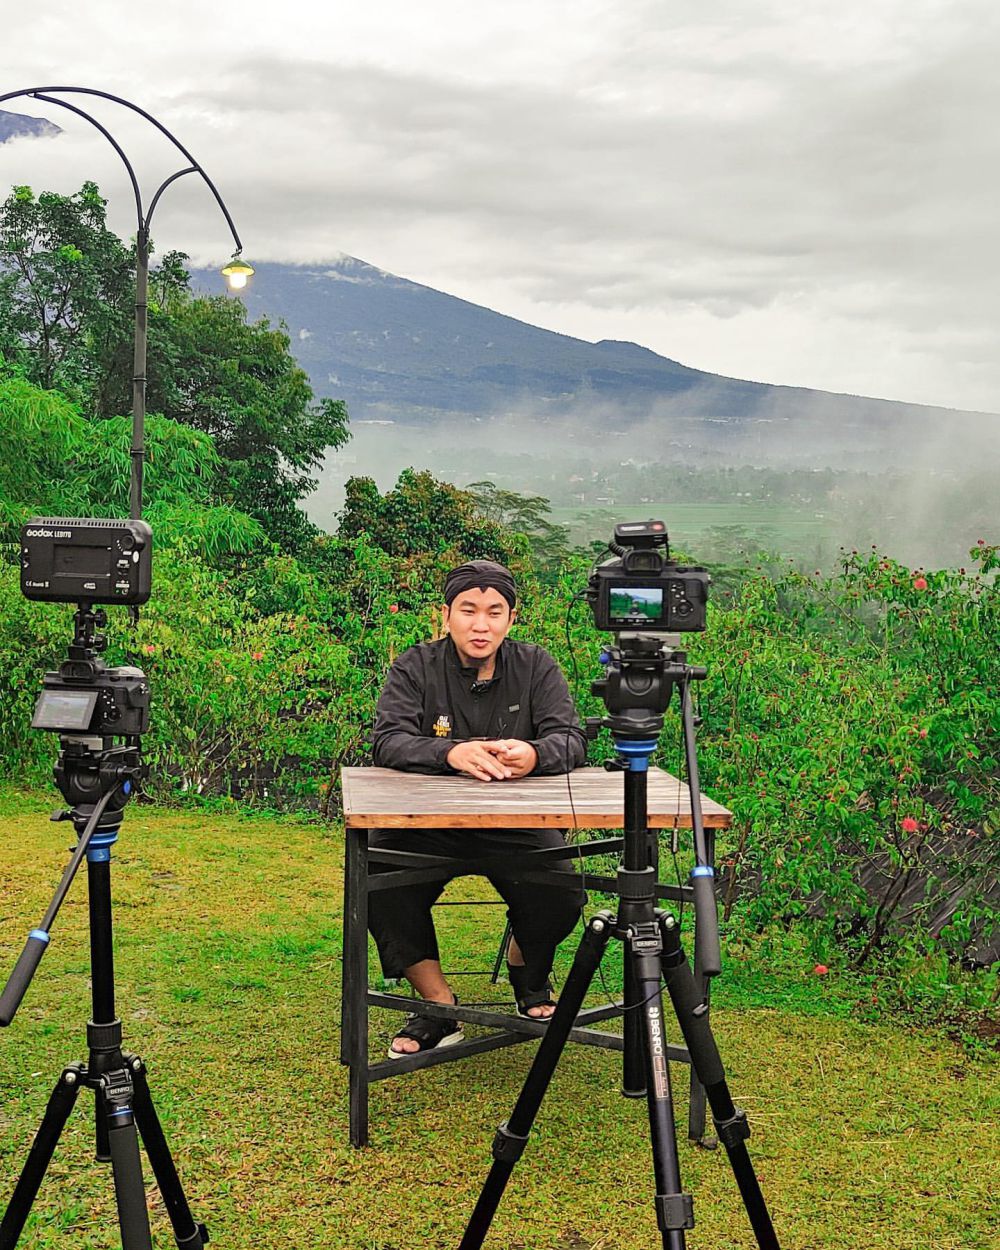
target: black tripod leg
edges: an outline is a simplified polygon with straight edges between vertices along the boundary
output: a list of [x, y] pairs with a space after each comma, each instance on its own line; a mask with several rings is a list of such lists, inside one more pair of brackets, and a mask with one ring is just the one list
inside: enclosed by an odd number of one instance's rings
[[643, 998], [637, 987], [632, 961], [626, 957], [623, 961], [623, 1066], [622, 1095], [629, 1098], [644, 1098], [647, 1092], [643, 1049], [643, 1023], [638, 1006]]
[[592, 917], [581, 940], [555, 1012], [550, 1020], [533, 1063], [509, 1120], [497, 1130], [492, 1149], [494, 1160], [460, 1245], [460, 1250], [477, 1250], [482, 1246], [515, 1164], [522, 1154], [531, 1128], [577, 1016], [612, 932], [613, 919], [608, 912], [601, 912]]
[[655, 921], [635, 927], [626, 940], [625, 959], [633, 964], [640, 1005], [636, 1010], [643, 1032], [643, 1057], [645, 1061], [647, 1098], [656, 1192], [656, 1213], [664, 1250], [684, 1250], [686, 1243], [684, 1230], [694, 1226], [692, 1198], [682, 1191], [674, 1119], [674, 1113], [660, 978], [660, 936]]
[[81, 1064], [73, 1064], [64, 1070], [51, 1095], [38, 1132], [33, 1142], [0, 1227], [0, 1250], [14, 1250], [55, 1150], [59, 1138], [78, 1096], [86, 1072]]
[[208, 1241], [206, 1225], [195, 1223], [188, 1204], [158, 1116], [151, 1098], [144, 1062], [133, 1055], [125, 1055], [125, 1061], [131, 1070], [134, 1089], [134, 1112], [137, 1125], [173, 1228], [176, 1241], [181, 1250], [201, 1250]]
[[781, 1250], [746, 1145], [750, 1130], [745, 1113], [735, 1107], [726, 1082], [724, 1069], [709, 1023], [703, 999], [680, 942], [679, 927], [672, 915], [661, 915], [659, 921], [663, 942], [662, 969], [664, 978], [690, 1057], [692, 1066], [705, 1090], [719, 1139], [725, 1148], [759, 1247], [763, 1250]]
[[128, 1069], [119, 1069], [103, 1075], [100, 1091], [108, 1128], [108, 1141], [111, 1158], [121, 1238], [123, 1250], [152, 1250], [151, 1235], [139, 1150], [139, 1143], [133, 1108], [134, 1091]]

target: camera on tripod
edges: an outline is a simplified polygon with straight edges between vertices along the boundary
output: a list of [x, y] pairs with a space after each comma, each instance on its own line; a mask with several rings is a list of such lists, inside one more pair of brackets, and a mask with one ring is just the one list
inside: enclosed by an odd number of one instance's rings
[[597, 629], [610, 632], [679, 632], [700, 631], [706, 629], [709, 574], [703, 566], [682, 566], [670, 558], [668, 535], [663, 521], [621, 522], [614, 527], [614, 540], [607, 545], [616, 557], [598, 566], [590, 576], [587, 594]]
[[[666, 526], [659, 520], [616, 524], [610, 548], [615, 557], [593, 569], [586, 593], [597, 629], [616, 635], [600, 652], [605, 674], [590, 685], [609, 714], [586, 718], [589, 738], [603, 728], [610, 730], [617, 756], [604, 766], [624, 773], [622, 862], [616, 874], [617, 909], [592, 915], [511, 1117], [498, 1127], [493, 1146], [493, 1162], [458, 1250], [480, 1250], [514, 1166], [523, 1152], [540, 1105], [611, 937], [623, 942], [623, 1094], [646, 1098], [657, 1188], [655, 1206], [663, 1250], [684, 1250], [685, 1231], [694, 1225], [693, 1198], [681, 1189], [661, 984], [664, 980], [691, 1062], [710, 1105], [719, 1140], [725, 1147], [760, 1250], [780, 1249], [746, 1145], [750, 1132], [745, 1113], [734, 1105], [709, 1023], [709, 980], [722, 969], [714, 878], [714, 846], [702, 816], [692, 684], [707, 677], [706, 668], [689, 664], [676, 633], [706, 629], [709, 575], [702, 566], [684, 567], [670, 559]], [[664, 713], [674, 692], [678, 693], [693, 837], [690, 885], [668, 894], [657, 883], [658, 843], [648, 824], [647, 775], [664, 726]], [[695, 959], [689, 966], [675, 916], [657, 907], [661, 898], [691, 899], [695, 916]]]
[[150, 689], [145, 675], [138, 667], [124, 666], [109, 669], [97, 658], [89, 661], [66, 661], [58, 671], [45, 674], [31, 724], [33, 728], [54, 731], [62, 735], [86, 735], [97, 737], [142, 735], [149, 727]]
[[150, 773], [141, 753], [141, 736], [149, 727], [150, 688], [143, 670], [130, 665], [110, 667], [100, 658], [107, 645], [105, 608], [95, 605], [115, 603], [136, 607], [150, 599], [152, 532], [143, 521], [34, 517], [21, 532], [21, 586], [26, 598], [76, 604], [74, 636], [60, 670], [45, 674], [32, 721], [33, 728], [57, 732], [60, 750], [52, 774], [69, 808], [55, 812], [51, 819], [72, 821], [78, 841], [40, 925], [31, 930], [14, 970], [0, 993], [0, 1028], [10, 1025], [50, 944], [52, 927], [84, 858], [88, 876], [92, 1017], [87, 1025], [88, 1061], [67, 1066], [59, 1078], [0, 1226], [0, 1250], [14, 1250], [60, 1136], [82, 1088], [95, 1095], [95, 1159], [112, 1164], [122, 1246], [129, 1250], [149, 1250], [152, 1245], [139, 1148], [141, 1134], [180, 1247], [199, 1250], [209, 1241], [205, 1226], [194, 1222], [151, 1097], [143, 1060], [122, 1049], [122, 1024], [115, 1011], [111, 884], [111, 848], [117, 840], [125, 808]]

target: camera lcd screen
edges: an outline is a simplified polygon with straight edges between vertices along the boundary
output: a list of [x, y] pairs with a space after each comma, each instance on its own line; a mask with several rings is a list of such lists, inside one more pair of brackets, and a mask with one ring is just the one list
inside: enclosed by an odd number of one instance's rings
[[45, 689], [39, 696], [32, 721], [32, 728], [71, 732], [89, 730], [98, 696], [98, 691], [76, 690], [57, 691]]
[[53, 548], [53, 573], [58, 574], [80, 575], [92, 577], [99, 576], [109, 576], [111, 572], [112, 554], [110, 546], [77, 544], [56, 544]]
[[612, 626], [651, 626], [662, 621], [664, 609], [663, 592], [662, 587], [640, 587], [631, 585], [611, 586], [608, 590], [609, 621]]

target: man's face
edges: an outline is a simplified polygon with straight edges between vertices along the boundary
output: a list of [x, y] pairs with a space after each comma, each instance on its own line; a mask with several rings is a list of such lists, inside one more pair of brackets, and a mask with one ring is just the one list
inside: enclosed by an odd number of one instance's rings
[[460, 592], [449, 606], [444, 606], [443, 619], [464, 665], [479, 667], [488, 662], [495, 654], [514, 622], [516, 613], [511, 610], [505, 598], [493, 586], [486, 589], [474, 588]]

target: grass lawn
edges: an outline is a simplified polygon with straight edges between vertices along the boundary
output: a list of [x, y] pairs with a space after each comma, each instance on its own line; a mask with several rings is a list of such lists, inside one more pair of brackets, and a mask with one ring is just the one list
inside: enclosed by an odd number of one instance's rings
[[[486, 1170], [494, 1127], [509, 1113], [535, 1048], [530, 1044], [381, 1083], [372, 1092], [372, 1148], [357, 1153], [347, 1146], [346, 1070], [337, 1063], [343, 833], [334, 827], [226, 813], [131, 807], [115, 855], [117, 984], [127, 1046], [147, 1059], [152, 1088], [196, 1218], [209, 1224], [213, 1246], [244, 1250], [263, 1245], [384, 1250], [456, 1246]], [[760, 970], [758, 991], [748, 1000], [745, 966], [730, 981], [744, 986], [734, 995], [720, 978], [713, 1020], [734, 1095], [750, 1116], [752, 1153], [784, 1250], [842, 1247], [949, 1250], [1000, 1246], [1000, 1083], [996, 1064], [970, 1059], [951, 1041], [888, 1023], [861, 1023], [821, 998], [828, 990], [814, 979], [801, 992]], [[618, 1097], [618, 1058], [609, 1052], [571, 1046], [543, 1107], [535, 1137], [514, 1175], [486, 1246], [510, 1250], [629, 1250], [657, 1246], [644, 1104]], [[53, 929], [53, 944], [12, 1027], [0, 1035], [0, 1209], [5, 1203], [53, 1083], [66, 1061], [85, 1058], [84, 1029], [89, 1007], [84, 871]], [[69, 827], [45, 819], [54, 801], [0, 794], [0, 968], [6, 977], [29, 929], [37, 925], [65, 864]], [[90, 1107], [81, 1099], [65, 1134], [21, 1247], [117, 1247], [110, 1169], [93, 1163]], [[695, 1200], [697, 1227], [687, 1237], [692, 1249], [754, 1246], [724, 1152], [702, 1152], [681, 1139], [681, 1172]], [[440, 913], [445, 950], [473, 947], [471, 965], [487, 967], [499, 937], [499, 910], [447, 908]], [[155, 1245], [174, 1245], [159, 1198], [151, 1186]], [[373, 1012], [373, 1048], [381, 1055], [397, 1017]], [[484, 980], [459, 984], [465, 1000], [504, 993]], [[675, 1069], [679, 1116], [686, 1116], [686, 1069]]]

